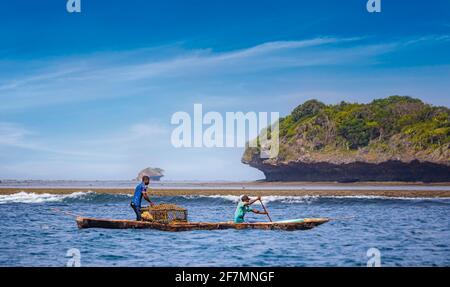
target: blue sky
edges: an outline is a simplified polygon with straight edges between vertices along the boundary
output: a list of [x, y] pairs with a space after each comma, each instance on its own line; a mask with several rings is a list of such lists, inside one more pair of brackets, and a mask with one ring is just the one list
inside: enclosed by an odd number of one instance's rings
[[66, 13], [66, 0], [13, 1], [0, 0], [0, 157], [0, 178], [71, 179], [132, 179], [140, 169], [149, 166], [158, 166], [166, 169], [166, 178], [174, 180], [250, 180], [262, 178], [262, 173], [239, 163], [243, 150], [239, 148], [210, 149], [204, 148], [174, 149], [169, 140], [174, 126], [170, 125], [171, 114], [178, 111], [193, 112], [193, 103], [202, 103], [205, 111], [232, 112], [236, 111], [277, 112], [284, 116], [305, 100], [316, 98], [327, 103], [335, 103], [342, 100], [364, 102], [395, 94], [415, 96], [435, 105], [450, 106], [450, 2], [446, 0], [427, 1], [402, 1], [382, 0], [382, 13], [367, 14], [365, 0], [337, 1], [192, 1], [82, 0], [82, 11], [79, 15]]

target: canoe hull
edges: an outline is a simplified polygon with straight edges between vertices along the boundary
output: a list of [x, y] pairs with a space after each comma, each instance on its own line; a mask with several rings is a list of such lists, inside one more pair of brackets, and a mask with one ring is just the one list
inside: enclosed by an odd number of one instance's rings
[[285, 230], [289, 231], [294, 230], [305, 230], [313, 228], [329, 221], [329, 218], [306, 218], [299, 222], [278, 222], [244, 223], [222, 222], [199, 222], [177, 223], [172, 223], [166, 224], [162, 223], [141, 221], [127, 220], [120, 220], [102, 219], [81, 217], [77, 217], [76, 221], [79, 228], [97, 228], [120, 229], [155, 229], [165, 231], [170, 231], [174, 232], [179, 231], [206, 230], [242, 229], [252, 229], [275, 230]]

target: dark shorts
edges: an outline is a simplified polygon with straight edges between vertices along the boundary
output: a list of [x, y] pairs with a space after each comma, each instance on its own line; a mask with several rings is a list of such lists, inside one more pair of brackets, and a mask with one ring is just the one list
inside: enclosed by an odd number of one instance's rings
[[136, 219], [137, 221], [141, 221], [141, 207], [139, 206], [137, 206], [133, 203], [130, 204], [130, 205], [134, 211], [136, 215]]

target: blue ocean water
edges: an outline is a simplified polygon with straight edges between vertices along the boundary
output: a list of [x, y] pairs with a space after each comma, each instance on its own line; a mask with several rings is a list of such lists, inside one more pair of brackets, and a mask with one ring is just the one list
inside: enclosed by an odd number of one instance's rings
[[[134, 215], [129, 205], [130, 195], [112, 195], [83, 192], [66, 195], [40, 195], [22, 192], [17, 194], [0, 196], [0, 266], [65, 266], [70, 258], [66, 256], [68, 249], [77, 248], [81, 255], [80, 262], [82, 266], [366, 266], [368, 259], [366, 252], [370, 248], [380, 249], [382, 266], [450, 266], [450, 199], [392, 199], [372, 197], [300, 197], [274, 196], [265, 198], [265, 202], [274, 220], [309, 217], [341, 217], [356, 216], [350, 220], [336, 220], [306, 231], [228, 230], [206, 231], [194, 231], [175, 233], [152, 230], [135, 230], [77, 229], [74, 218], [51, 210], [57, 208], [85, 216], [124, 219], [132, 219]], [[157, 203], [174, 203], [188, 208], [190, 221], [226, 221], [231, 220], [237, 200], [235, 196], [178, 196], [174, 197], [154, 197]], [[250, 214], [248, 221], [266, 221], [267, 217]]]

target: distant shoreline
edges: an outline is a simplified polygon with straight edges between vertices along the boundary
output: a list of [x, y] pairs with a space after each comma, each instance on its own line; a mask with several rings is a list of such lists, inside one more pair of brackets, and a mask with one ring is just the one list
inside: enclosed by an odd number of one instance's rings
[[[235, 181], [219, 180], [215, 181], [185, 180], [162, 180], [160, 181], [151, 181], [151, 184], [165, 185], [178, 184], [183, 184], [199, 186], [207, 185], [212, 186], [216, 185], [235, 186], [257, 185], [266, 186], [278, 186], [319, 185], [351, 186], [365, 186], [369, 185], [376, 186], [382, 185], [383, 186], [396, 186], [400, 185], [407, 186], [450, 186], [450, 182], [433, 182], [411, 181], [363, 181], [347, 182], [325, 181], [267, 181], [263, 180]], [[6, 188], [8, 186], [2, 186], [3, 184], [10, 183], [45, 183], [43, 182], [52, 183], [91, 183], [114, 182], [122, 182], [137, 183], [140, 181], [134, 180], [55, 180], [24, 179], [0, 179], [0, 189]]]
[[[262, 190], [254, 189], [229, 189], [225, 188], [211, 189], [167, 188], [163, 189], [159, 188], [151, 188], [151, 195], [158, 196], [195, 196], [201, 195], [205, 196], [218, 195], [233, 195], [238, 196], [245, 193], [251, 196], [369, 196], [390, 197], [413, 198], [450, 198], [450, 190], [328, 190], [288, 189], [266, 189]], [[22, 192], [41, 194], [69, 194], [77, 192], [86, 192], [90, 191], [105, 194], [132, 194], [134, 190], [131, 188], [45, 188], [36, 188], [6, 187], [0, 189], [0, 195], [7, 195]]]

